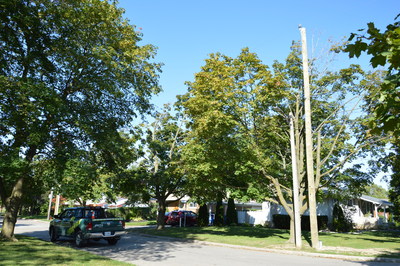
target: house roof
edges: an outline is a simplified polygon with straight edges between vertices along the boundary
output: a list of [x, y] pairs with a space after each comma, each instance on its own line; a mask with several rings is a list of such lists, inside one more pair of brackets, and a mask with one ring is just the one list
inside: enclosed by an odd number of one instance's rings
[[383, 206], [393, 206], [393, 203], [390, 202], [386, 200], [382, 199], [375, 198], [370, 196], [363, 195], [359, 198], [361, 199], [365, 201], [366, 201]]

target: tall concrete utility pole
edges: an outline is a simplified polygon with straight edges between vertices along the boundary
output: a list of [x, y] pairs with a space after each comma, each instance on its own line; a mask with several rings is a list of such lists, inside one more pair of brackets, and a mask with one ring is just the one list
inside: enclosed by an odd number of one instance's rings
[[49, 203], [48, 207], [47, 220], [50, 220], [51, 210], [53, 195], [53, 189], [51, 189], [51, 191], [49, 195]]
[[56, 195], [56, 201], [55, 206], [54, 215], [58, 215], [59, 211], [60, 197], [60, 195]]
[[316, 205], [315, 185], [314, 178], [313, 155], [312, 131], [311, 122], [311, 101], [309, 81], [308, 60], [307, 46], [306, 33], [306, 29], [300, 26], [299, 27], [300, 33], [301, 33], [302, 51], [303, 70], [304, 90], [304, 100], [305, 122], [305, 132], [306, 154], [306, 164], [308, 187], [308, 198], [310, 218], [311, 242], [313, 248], [319, 248], [318, 231]]
[[293, 187], [293, 208], [295, 228], [295, 242], [296, 248], [302, 248], [301, 231], [301, 220], [300, 215], [299, 192], [299, 183], [298, 179], [297, 160], [296, 151], [294, 127], [294, 117], [292, 113], [289, 114], [290, 124], [290, 136], [292, 164]]

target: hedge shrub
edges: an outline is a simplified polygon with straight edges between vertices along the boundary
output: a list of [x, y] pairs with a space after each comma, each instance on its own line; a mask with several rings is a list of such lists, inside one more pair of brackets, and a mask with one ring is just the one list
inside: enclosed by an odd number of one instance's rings
[[[274, 227], [280, 229], [290, 229], [290, 217], [289, 215], [275, 214], [274, 216], [273, 214], [273, 219]], [[328, 225], [328, 216], [317, 216], [318, 230], [327, 229]], [[307, 216], [303, 215], [302, 217], [301, 215], [301, 229], [305, 231], [310, 231], [310, 223], [309, 216]]]
[[108, 216], [120, 217], [124, 218], [126, 221], [130, 221], [134, 219], [147, 220], [154, 219], [152, 212], [150, 207], [148, 208], [126, 207], [119, 207], [121, 208], [111, 209], [107, 209], [106, 211]]

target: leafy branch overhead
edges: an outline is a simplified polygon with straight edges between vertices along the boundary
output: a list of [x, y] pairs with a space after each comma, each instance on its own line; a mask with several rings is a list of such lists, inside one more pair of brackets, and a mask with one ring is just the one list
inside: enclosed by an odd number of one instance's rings
[[[389, 65], [389, 70], [394, 69], [399, 69], [400, 65], [400, 20], [387, 26], [386, 31], [382, 32], [377, 28], [373, 22], [368, 23], [368, 28], [365, 34], [359, 34], [353, 33], [350, 35], [349, 42], [354, 42], [347, 45], [344, 51], [348, 52], [351, 58], [360, 56], [362, 52], [366, 52], [372, 56], [370, 62], [373, 67]], [[366, 29], [360, 29], [359, 32], [364, 32]], [[395, 19], [399, 18], [400, 14], [395, 18]]]
[[[377, 28], [373, 22], [369, 23], [366, 32], [363, 28], [359, 33], [352, 33], [349, 39], [349, 43], [346, 47], [344, 51], [348, 53], [350, 57], [359, 57], [363, 51], [372, 56], [370, 62], [373, 67], [386, 66], [388, 70], [384, 81], [378, 90], [371, 90], [367, 96], [371, 106], [369, 111], [376, 116], [371, 122], [370, 125], [374, 133], [386, 132], [398, 138], [400, 131], [400, 40], [400, 21], [395, 21], [393, 24], [387, 25], [386, 30], [382, 32]], [[395, 19], [396, 20], [400, 17], [399, 14]]]

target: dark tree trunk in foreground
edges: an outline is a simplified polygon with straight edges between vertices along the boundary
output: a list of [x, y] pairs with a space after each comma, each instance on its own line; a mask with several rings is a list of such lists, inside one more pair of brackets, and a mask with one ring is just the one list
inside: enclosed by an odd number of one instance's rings
[[166, 203], [165, 199], [161, 199], [163, 200], [158, 200], [158, 206], [157, 223], [157, 230], [161, 230], [164, 229], [165, 225], [165, 217], [166, 207]]
[[4, 216], [2, 229], [1, 232], [1, 237], [10, 240], [16, 241], [16, 238], [14, 236], [14, 230], [17, 219], [17, 215], [21, 204], [22, 196], [22, 191], [24, 179], [25, 178], [21, 177], [14, 186], [11, 195], [6, 199], [5, 204], [6, 211]]

